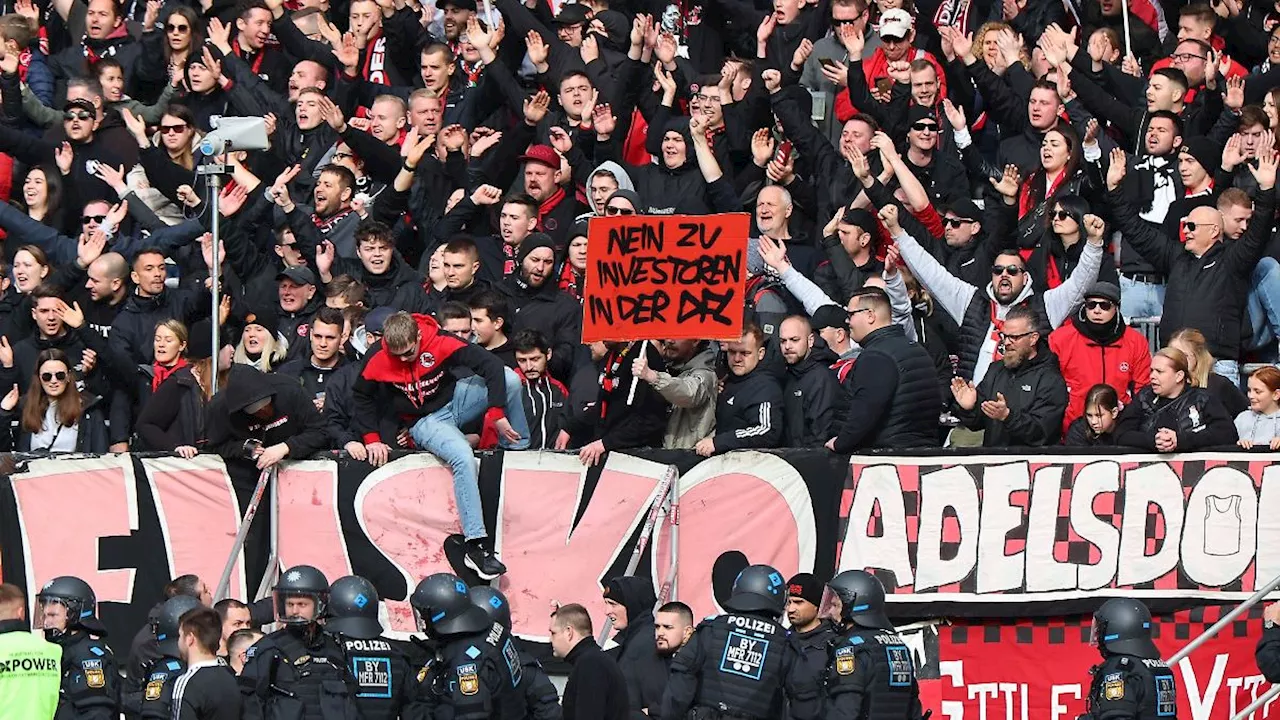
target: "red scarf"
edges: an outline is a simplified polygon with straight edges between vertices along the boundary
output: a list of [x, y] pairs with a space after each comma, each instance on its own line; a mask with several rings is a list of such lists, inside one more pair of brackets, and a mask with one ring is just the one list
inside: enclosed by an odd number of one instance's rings
[[562, 269], [559, 282], [560, 289], [581, 300], [581, 293], [579, 288], [579, 284], [582, 278], [567, 260]]
[[[538, 217], [537, 230], [545, 232], [549, 229], [544, 225], [548, 215], [555, 209], [566, 194], [562, 187], [557, 187], [556, 192], [540, 204], [538, 211]], [[558, 229], [552, 226], [551, 230]]]
[[1003, 330], [1004, 320], [999, 318], [997, 314], [997, 305], [995, 301], [991, 301], [990, 306], [990, 315], [992, 327], [992, 332], [991, 336], [995, 343], [995, 347], [993, 353], [992, 361], [997, 362], [1001, 360], [1003, 356], [1003, 342], [1000, 337]]
[[362, 77], [373, 84], [391, 85], [385, 71], [386, 67], [386, 41], [380, 29], [365, 44], [365, 58], [362, 67]]
[[180, 357], [172, 366], [167, 367], [158, 363], [153, 363], [153, 376], [151, 384], [151, 389], [154, 394], [161, 384], [178, 370], [187, 366], [185, 359]]
[[505, 242], [501, 242], [504, 259], [503, 268], [503, 278], [509, 277], [515, 273], [516, 269], [515, 263], [516, 251], [516, 247]]
[[[1033, 174], [1021, 187], [1019, 193], [1019, 220], [1023, 219], [1037, 206], [1031, 192], [1033, 184], [1037, 182], [1037, 175]], [[1044, 248], [1046, 255], [1045, 265], [1046, 269], [1046, 289], [1051, 289], [1059, 286], [1063, 280], [1048, 248]], [[1068, 174], [1063, 169], [1052, 182], [1048, 190], [1040, 202], [1047, 203], [1058, 193]], [[1031, 256], [1036, 248], [1025, 248], [1018, 251], [1025, 264], [1029, 261]]]
[[232, 53], [241, 59], [248, 61], [248, 57], [252, 54], [251, 69], [254, 75], [260, 75], [265, 56], [265, 48], [257, 52], [256, 54], [242, 50], [237, 38], [232, 41]]
[[[625, 360], [637, 342], [642, 343], [648, 341], [637, 341], [628, 344], [620, 350], [611, 350], [606, 357], [599, 378], [600, 385], [606, 395], [617, 389], [620, 381], [619, 372], [622, 368]], [[600, 403], [602, 418], [607, 416], [608, 400], [602, 399]]]

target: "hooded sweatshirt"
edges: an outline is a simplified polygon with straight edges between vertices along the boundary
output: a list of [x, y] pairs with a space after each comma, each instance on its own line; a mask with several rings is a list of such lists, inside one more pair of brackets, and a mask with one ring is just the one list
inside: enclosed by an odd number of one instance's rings
[[587, 217], [604, 215], [604, 206], [597, 206], [589, 191], [596, 176], [602, 172], [606, 172], [613, 176], [618, 185], [618, 189], [635, 192], [635, 186], [628, 172], [619, 163], [612, 161], [605, 161], [595, 168], [588, 177], [586, 185], [588, 192], [588, 202], [592, 213], [582, 216]]
[[667, 665], [657, 653], [653, 612], [657, 599], [650, 578], [626, 576], [612, 579], [604, 587], [604, 597], [625, 606], [628, 624], [613, 637], [618, 646], [607, 651], [616, 661], [626, 681], [630, 706], [633, 711], [648, 710], [650, 717], [659, 712], [668, 674]]

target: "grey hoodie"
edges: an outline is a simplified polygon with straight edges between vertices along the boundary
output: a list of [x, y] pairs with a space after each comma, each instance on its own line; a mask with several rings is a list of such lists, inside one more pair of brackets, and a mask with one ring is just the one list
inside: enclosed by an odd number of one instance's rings
[[1250, 440], [1254, 445], [1266, 447], [1275, 437], [1280, 437], [1280, 412], [1268, 415], [1261, 414], [1252, 410], [1246, 410], [1235, 417], [1235, 424], [1240, 440]]
[[591, 184], [595, 176], [602, 171], [606, 171], [614, 177], [618, 184], [619, 189], [635, 192], [635, 185], [627, 172], [619, 163], [612, 161], [605, 161], [595, 168], [587, 178], [587, 195], [592, 213], [585, 216], [598, 215], [604, 215], [603, 207], [597, 207], [590, 192]]

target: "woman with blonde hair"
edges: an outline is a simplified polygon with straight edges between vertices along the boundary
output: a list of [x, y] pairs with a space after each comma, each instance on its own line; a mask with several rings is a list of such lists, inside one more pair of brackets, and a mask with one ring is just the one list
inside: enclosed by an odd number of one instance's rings
[[187, 458], [194, 456], [205, 439], [205, 409], [212, 397], [212, 375], [217, 361], [218, 383], [219, 389], [227, 387], [231, 362], [229, 354], [230, 346], [224, 347], [224, 352], [213, 353], [211, 342], [211, 322], [207, 319], [194, 323], [184, 345], [184, 364], [165, 378], [151, 394], [138, 417], [136, 426], [137, 446], [141, 449], [157, 451], [173, 451]]
[[1123, 409], [1117, 421], [1115, 433], [1117, 445], [1135, 447], [1162, 453], [1184, 452], [1217, 446], [1234, 445], [1238, 437], [1231, 417], [1216, 398], [1208, 390], [1192, 385], [1188, 356], [1178, 348], [1166, 347], [1156, 353], [1151, 362], [1150, 385], [1141, 389], [1132, 403]]
[[247, 365], [263, 372], [270, 372], [285, 361], [289, 347], [288, 340], [278, 334], [278, 317], [272, 308], [262, 308], [255, 312], [250, 312], [246, 317], [246, 324], [239, 343], [236, 347], [233, 357], [235, 363]]
[[1184, 328], [1175, 332], [1168, 342], [1169, 346], [1181, 350], [1188, 357], [1190, 377], [1193, 385], [1205, 389], [1220, 401], [1230, 416], [1234, 417], [1248, 409], [1248, 403], [1240, 389], [1227, 378], [1212, 371], [1216, 360], [1209, 351], [1206, 338], [1199, 330], [1192, 328]]

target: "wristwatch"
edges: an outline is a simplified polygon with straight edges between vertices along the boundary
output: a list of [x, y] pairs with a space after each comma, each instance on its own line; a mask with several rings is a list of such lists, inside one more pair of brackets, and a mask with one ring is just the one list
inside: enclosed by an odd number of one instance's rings
[[1273, 629], [1277, 627], [1277, 623], [1269, 619], [1264, 619], [1264, 629], [1269, 630]]

